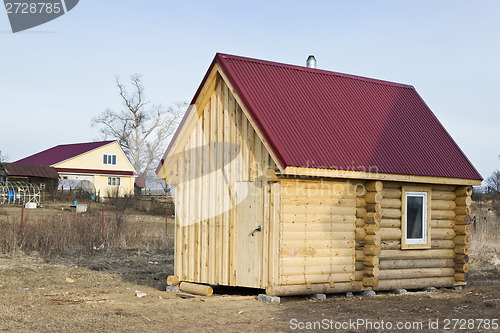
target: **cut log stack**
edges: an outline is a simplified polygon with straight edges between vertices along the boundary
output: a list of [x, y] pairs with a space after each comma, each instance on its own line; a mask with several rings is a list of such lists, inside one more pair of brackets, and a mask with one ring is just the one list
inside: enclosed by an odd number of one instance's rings
[[364, 219], [367, 213], [366, 210], [366, 203], [365, 198], [366, 190], [364, 184], [359, 184], [361, 185], [356, 187], [356, 216], [355, 243], [355, 259], [356, 283], [361, 284], [364, 277], [364, 269], [365, 267], [363, 262], [364, 256], [363, 248], [364, 246], [364, 240], [366, 236], [366, 232], [364, 228], [365, 223]]
[[364, 276], [362, 281], [363, 287], [376, 287], [379, 283], [379, 258], [381, 242], [380, 226], [382, 217], [381, 208], [383, 185], [382, 181], [374, 181], [365, 183], [366, 195], [365, 193], [366, 210], [366, 214], [364, 218], [364, 229], [366, 235], [363, 241], [364, 245], [363, 250], [363, 254]]
[[455, 215], [455, 220], [454, 218], [455, 225], [454, 230], [456, 235], [453, 240], [454, 244], [454, 251], [456, 255], [454, 259], [455, 263], [455, 273], [454, 277], [455, 285], [465, 285], [468, 280], [468, 272], [469, 268], [468, 263], [468, 259], [470, 239], [470, 211], [472, 188], [465, 186], [461, 186], [455, 191], [456, 195], [455, 204], [456, 202]]

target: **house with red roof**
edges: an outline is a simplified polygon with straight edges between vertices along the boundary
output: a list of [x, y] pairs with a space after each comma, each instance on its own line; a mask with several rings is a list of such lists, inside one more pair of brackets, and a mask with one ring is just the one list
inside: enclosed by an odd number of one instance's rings
[[175, 280], [206, 284], [263, 288], [268, 295], [293, 295], [370, 290], [413, 289], [428, 287], [449, 287], [466, 284], [468, 277], [471, 185], [480, 185], [482, 178], [413, 86], [319, 69], [314, 66], [298, 66], [217, 53], [213, 60], [157, 170], [158, 177], [176, 186]]
[[62, 181], [69, 180], [76, 180], [80, 181], [85, 180], [92, 182], [96, 189], [96, 193], [103, 197], [117, 193], [121, 196], [134, 193], [134, 184], [137, 173], [117, 141], [100, 141], [93, 142], [59, 145], [27, 157], [20, 160], [14, 163], [50, 166], [56, 169]]

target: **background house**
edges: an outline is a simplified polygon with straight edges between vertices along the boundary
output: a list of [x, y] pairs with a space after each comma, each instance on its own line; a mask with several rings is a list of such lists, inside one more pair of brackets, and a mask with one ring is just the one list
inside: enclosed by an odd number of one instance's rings
[[157, 171], [159, 177], [176, 186], [175, 274], [181, 281], [261, 288], [271, 295], [287, 295], [404, 288], [442, 287], [466, 284], [468, 271], [470, 186], [482, 183], [479, 174], [412, 86], [322, 70], [222, 54], [217, 54], [199, 87], [183, 120], [169, 146]]
[[16, 163], [0, 163], [0, 181], [19, 182], [24, 182], [34, 184], [40, 187], [41, 192], [50, 192], [56, 190], [59, 179], [59, 175], [55, 168], [49, 166], [39, 165], [32, 165]]
[[60, 175], [61, 180], [86, 180], [93, 183], [98, 194], [103, 197], [117, 193], [121, 196], [134, 193], [134, 186], [135, 178], [137, 174], [124, 152], [116, 141], [100, 141], [94, 142], [59, 145], [17, 161], [16, 163], [32, 164], [50, 166], [54, 167]]

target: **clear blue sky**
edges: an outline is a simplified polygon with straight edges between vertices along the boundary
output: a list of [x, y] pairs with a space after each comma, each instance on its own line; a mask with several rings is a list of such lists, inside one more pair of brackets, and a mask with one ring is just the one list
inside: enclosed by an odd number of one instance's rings
[[125, 81], [133, 73], [143, 73], [147, 99], [167, 107], [177, 101], [190, 101], [216, 52], [222, 52], [299, 65], [303, 65], [309, 53], [316, 56], [319, 68], [409, 84], [413, 85], [485, 179], [500, 166], [500, 92], [500, 1], [421, 1], [180, 1], [82, 0], [73, 10], [56, 20], [23, 32], [12, 34], [5, 10], [0, 9], [0, 150], [13, 161], [59, 144], [91, 141], [99, 137], [97, 130], [90, 127], [91, 119], [107, 108], [118, 110], [121, 106], [114, 79], [117, 74]]

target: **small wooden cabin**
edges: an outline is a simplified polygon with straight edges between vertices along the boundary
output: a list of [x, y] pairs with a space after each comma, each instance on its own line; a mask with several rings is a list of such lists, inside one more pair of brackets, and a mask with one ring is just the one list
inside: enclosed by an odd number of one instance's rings
[[182, 281], [266, 289], [267, 295], [290, 295], [404, 288], [445, 287], [466, 284], [468, 267], [470, 186], [480, 184], [482, 178], [412, 86], [311, 68], [271, 62], [217, 53], [157, 170], [158, 177], [176, 185], [175, 275]]

